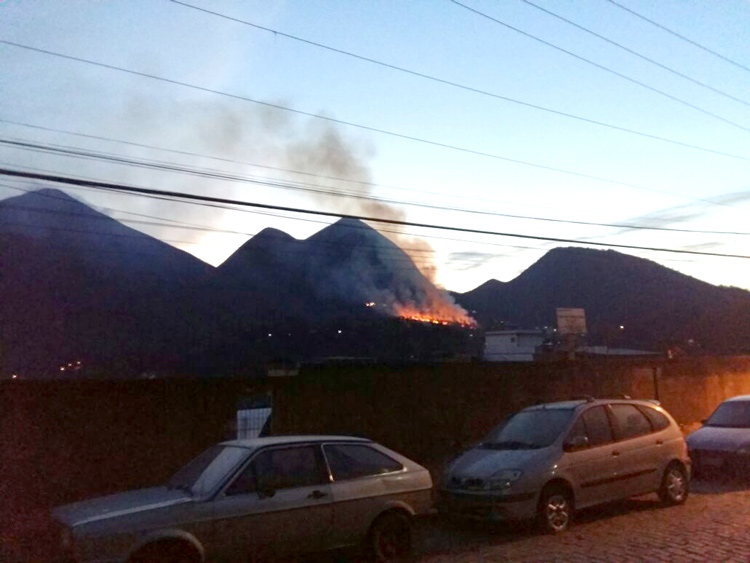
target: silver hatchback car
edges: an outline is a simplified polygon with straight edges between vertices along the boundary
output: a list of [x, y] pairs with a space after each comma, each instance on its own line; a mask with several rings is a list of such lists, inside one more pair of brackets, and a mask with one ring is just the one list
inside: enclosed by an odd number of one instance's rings
[[268, 559], [300, 553], [364, 544], [376, 561], [400, 560], [410, 549], [411, 517], [429, 512], [432, 504], [432, 480], [427, 470], [409, 459], [370, 440], [338, 436], [298, 436], [229, 441], [211, 447], [178, 472], [166, 485], [88, 500], [56, 508], [52, 515], [59, 525], [61, 549], [66, 552], [66, 560], [171, 563]]
[[656, 491], [665, 503], [681, 504], [687, 499], [691, 465], [682, 432], [671, 416], [656, 402], [625, 399], [595, 400], [590, 397], [586, 399], [535, 405], [512, 415], [490, 433], [483, 441], [454, 460], [445, 470], [440, 489], [439, 510], [443, 513], [499, 521], [537, 518], [546, 531], [560, 532], [568, 528], [573, 510]]

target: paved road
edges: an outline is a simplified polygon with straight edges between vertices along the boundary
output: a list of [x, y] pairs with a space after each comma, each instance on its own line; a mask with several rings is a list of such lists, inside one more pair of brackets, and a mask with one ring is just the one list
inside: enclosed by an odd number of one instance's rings
[[487, 525], [443, 523], [436, 520], [422, 522], [417, 528], [415, 561], [422, 563], [463, 562], [542, 561], [578, 562], [585, 561], [629, 562], [634, 561], [725, 561], [750, 562], [750, 485], [694, 481], [686, 505], [666, 508], [660, 505], [655, 495], [639, 498], [580, 513], [570, 530], [558, 536], [543, 535], [524, 525], [491, 527]]

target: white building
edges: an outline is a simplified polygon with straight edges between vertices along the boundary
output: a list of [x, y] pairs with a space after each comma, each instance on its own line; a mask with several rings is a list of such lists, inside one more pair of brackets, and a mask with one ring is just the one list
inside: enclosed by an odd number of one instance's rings
[[501, 331], [489, 331], [485, 333], [484, 358], [487, 361], [533, 361], [537, 348], [543, 344], [545, 339], [545, 334], [539, 330], [503, 330]]

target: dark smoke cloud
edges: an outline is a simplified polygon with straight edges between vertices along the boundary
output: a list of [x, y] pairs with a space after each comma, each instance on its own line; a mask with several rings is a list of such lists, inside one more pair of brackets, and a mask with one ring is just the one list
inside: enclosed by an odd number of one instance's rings
[[[369, 140], [350, 134], [335, 124], [312, 119], [306, 121], [271, 108], [226, 103], [182, 103], [155, 107], [152, 102], [135, 100], [126, 109], [127, 136], [149, 144], [178, 148], [229, 159], [306, 172], [330, 178], [319, 178], [242, 166], [231, 167], [236, 173], [280, 178], [311, 185], [319, 192], [297, 192], [316, 203], [316, 207], [344, 214], [368, 216], [403, 221], [406, 213], [397, 207], [374, 200], [343, 196], [352, 195], [374, 197], [370, 164], [375, 155], [375, 148]], [[410, 280], [403, 254], [396, 263], [403, 277], [388, 289], [379, 283], [373, 286], [371, 281], [378, 272], [369, 272], [363, 260], [358, 279], [339, 279], [338, 287], [345, 288], [356, 282], [365, 293], [377, 295], [381, 302], [455, 310], [456, 317], [466, 313], [455, 304], [448, 292], [415, 279]], [[253, 199], [253, 191], [265, 188], [226, 182], [210, 183], [204, 179], [187, 176], [169, 176], [169, 188], [196, 193], [215, 193], [228, 198]], [[425, 278], [434, 282], [437, 269], [433, 259], [434, 251], [427, 241], [389, 232], [381, 233], [404, 250]], [[191, 209], [173, 203], [146, 200], [140, 203], [142, 210], [176, 219], [207, 224], [219, 222], [227, 211], [210, 210], [210, 218], [205, 217], [206, 210], [200, 207]], [[152, 173], [127, 169], [128, 180], [153, 185]], [[192, 159], [188, 165], [224, 168], [209, 160], [202, 162]], [[392, 251], [384, 250], [378, 261], [386, 264], [393, 261]]]

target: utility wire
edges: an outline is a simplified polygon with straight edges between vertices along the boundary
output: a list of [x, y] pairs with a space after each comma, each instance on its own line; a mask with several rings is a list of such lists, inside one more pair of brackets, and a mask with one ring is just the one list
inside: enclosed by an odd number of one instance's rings
[[566, 18], [543, 7], [536, 4], [530, 0], [520, 0], [520, 1], [581, 30], [629, 53], [658, 67], [693, 83], [732, 100], [750, 107], [750, 103], [709, 85], [648, 57], [638, 52], [612, 40]]
[[[180, 222], [167, 218], [140, 214], [118, 209], [96, 206], [99, 209], [106, 209], [113, 212], [153, 218], [170, 222], [163, 223], [124, 219], [55, 210], [48, 210], [23, 206], [13, 205], [13, 209], [21, 208], [36, 212], [72, 216], [81, 216], [87, 219], [109, 219], [128, 224], [143, 224], [162, 227], [240, 235], [252, 237], [258, 234], [207, 227], [190, 223]], [[548, 247], [511, 245], [503, 243], [441, 237], [431, 235], [426, 238], [495, 246], [517, 250], [548, 250]], [[457, 261], [475, 263], [508, 256], [507, 253], [486, 255], [475, 258], [462, 258]], [[68, 228], [47, 226], [46, 229], [70, 232], [90, 233], [107, 236], [115, 234], [97, 231], [72, 230]], [[217, 247], [222, 245], [208, 243], [160, 238], [161, 242], [211, 246]], [[435, 263], [430, 259], [424, 260], [412, 257], [410, 253], [409, 258], [416, 265], [431, 266]], [[293, 217], [289, 215], [273, 215], [280, 217], [328, 225], [329, 223], [312, 219]], [[36, 190], [22, 188], [5, 184], [0, 184], [3, 187], [33, 194]], [[398, 247], [402, 250], [410, 252], [434, 252], [433, 250]], [[683, 262], [696, 263], [698, 260], [683, 260], [663, 258], [663, 262]], [[394, 231], [380, 228], [378, 232], [387, 232], [399, 235], [409, 235], [402, 231]], [[44, 197], [67, 201], [67, 199], [51, 194], [36, 194]], [[349, 229], [370, 230], [367, 226], [343, 225]], [[305, 239], [308, 243], [323, 244], [340, 244], [321, 241], [312, 241]], [[380, 250], [388, 250], [386, 246], [367, 245]], [[118, 236], [140, 238], [139, 235], [116, 234]], [[29, 223], [16, 223], [25, 226], [39, 226]], [[197, 205], [202, 205], [196, 202], [179, 202]], [[253, 213], [266, 214], [261, 212], [249, 211]], [[15, 177], [15, 181], [25, 181]], [[410, 268], [395, 267], [406, 270]], [[239, 210], [228, 206], [228, 209]], [[358, 243], [358, 247], [364, 246]]]
[[711, 149], [640, 131], [604, 122], [512, 98], [497, 93], [484, 90], [385, 62], [355, 53], [320, 43], [251, 22], [223, 14], [176, 0], [171, 0], [172, 2], [198, 11], [241, 24], [314, 47], [322, 49], [418, 77], [445, 85], [541, 111], [634, 135], [669, 143], [688, 148], [698, 150], [736, 159], [750, 160], [750, 158]]
[[260, 179], [210, 170], [182, 166], [172, 163], [137, 160], [99, 152], [88, 151], [79, 149], [4, 139], [0, 138], [0, 145], [4, 145], [24, 149], [40, 151], [48, 153], [91, 158], [126, 165], [136, 166], [165, 171], [190, 174], [212, 179], [241, 182], [268, 187], [303, 191], [338, 197], [347, 197], [392, 205], [406, 205], [435, 210], [457, 212], [515, 219], [611, 228], [705, 234], [750, 236], [750, 232], [720, 231], [701, 230], [626, 224], [591, 222], [512, 214], [481, 210], [443, 206], [424, 203], [382, 198], [356, 193], [337, 191], [331, 188], [281, 182], [267, 179]]
[[[24, 45], [0, 39], [0, 43], [36, 52], [122, 72], [209, 93], [294, 113], [334, 123], [424, 144], [512, 163], [606, 183], [665, 194], [677, 197], [684, 197], [676, 194], [640, 185], [607, 179], [601, 177], [507, 157], [499, 155], [399, 133], [309, 112], [226, 92], [120, 67]], [[707, 200], [700, 200], [715, 205], [725, 205], [720, 203]]]
[[321, 216], [346, 218], [388, 224], [487, 235], [578, 244], [618, 248], [710, 256], [750, 259], [749, 255], [735, 255], [689, 250], [649, 247], [611, 243], [589, 242], [582, 243], [578, 240], [550, 237], [465, 228], [446, 225], [421, 223], [392, 219], [314, 210], [244, 201], [191, 194], [181, 192], [134, 187], [116, 183], [86, 181], [68, 177], [48, 175], [0, 168], [0, 175], [41, 180], [58, 183], [93, 187], [111, 191], [141, 194], [152, 194], [171, 198], [191, 200], [210, 203], [218, 203]]
[[449, 0], [453, 3], [473, 13], [489, 20], [497, 24], [520, 34], [579, 60], [651, 91], [711, 117], [745, 131], [750, 133], [750, 128], [744, 126], [698, 106], [649, 85], [584, 57], [515, 27], [485, 13], [462, 3], [457, 0]]
[[623, 5], [613, 0], [606, 0], [621, 9], [628, 12], [634, 16], [643, 20], [672, 35], [694, 46], [719, 58], [733, 65], [746, 71], [750, 72], [750, 68], [704, 46], [658, 23]]
[[[54, 214], [79, 215], [94, 219], [109, 219], [132, 224], [146, 224], [155, 226], [220, 233], [253, 237], [258, 233], [252, 233], [223, 229], [174, 220], [165, 217], [141, 214], [114, 208], [97, 206], [91, 208], [107, 210], [114, 213], [126, 214], [170, 222], [163, 223], [125, 219], [120, 218], [85, 215], [81, 213], [67, 212], [52, 210], [42, 210], [35, 208], [28, 208], [31, 210]], [[485, 245], [524, 250], [547, 250], [543, 247], [538, 247], [514, 245], [484, 241], [443, 237], [432, 235], [421, 235], [427, 238], [474, 244]], [[235, 207], [225, 206], [226, 210], [239, 211], [319, 224], [328, 226], [332, 223], [309, 218], [297, 217], [290, 215], [266, 213], [247, 209], [239, 209]], [[377, 231], [407, 237], [413, 237], [409, 232], [379, 228]], [[33, 193], [37, 190], [18, 187], [0, 183], [0, 186], [26, 193]], [[404, 250], [418, 252], [434, 252], [434, 249], [405, 248], [400, 247]], [[367, 231], [371, 227], [354, 225], [345, 225], [346, 228]], [[36, 194], [44, 197], [67, 201], [67, 199], [51, 194]], [[188, 201], [176, 201], [169, 199], [169, 201], [194, 205], [204, 205], [198, 202]], [[18, 178], [13, 178], [14, 181], [28, 181]], [[492, 257], [501, 257], [505, 254], [496, 254]], [[70, 186], [75, 189], [81, 187], [75, 186]], [[13, 208], [21, 207], [14, 204]], [[142, 197], [151, 197], [146, 194]]]

